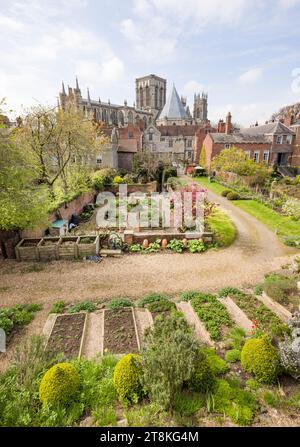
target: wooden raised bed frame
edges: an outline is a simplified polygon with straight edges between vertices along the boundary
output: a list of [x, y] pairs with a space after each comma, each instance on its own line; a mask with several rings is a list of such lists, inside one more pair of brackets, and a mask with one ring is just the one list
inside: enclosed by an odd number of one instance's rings
[[[78, 243], [77, 241], [78, 249], [78, 255], [80, 258], [86, 256], [94, 256], [99, 254], [99, 236], [97, 235], [86, 235], [82, 236], [79, 236]], [[87, 238], [89, 238], [93, 240], [93, 242], [91, 243], [87, 243], [83, 242], [83, 243], [80, 241]]]
[[116, 354], [136, 353], [139, 351], [140, 345], [133, 308], [110, 309], [104, 309], [104, 339], [103, 346], [104, 352], [109, 352]]
[[[73, 259], [78, 257], [78, 245], [79, 237], [77, 236], [65, 236], [60, 238], [57, 247], [58, 259], [66, 259], [68, 260]], [[65, 242], [73, 242], [69, 244]]]
[[[18, 261], [38, 261], [39, 259], [38, 244], [40, 242], [40, 238], [24, 238], [19, 242], [15, 248], [16, 257]], [[31, 244], [27, 246], [26, 245], [26, 244]]]
[[[47, 261], [56, 260], [58, 259], [58, 255], [57, 248], [60, 237], [46, 237], [41, 239], [37, 247], [38, 248], [39, 258], [40, 261]], [[47, 245], [47, 241], [52, 242], [54, 243]]]

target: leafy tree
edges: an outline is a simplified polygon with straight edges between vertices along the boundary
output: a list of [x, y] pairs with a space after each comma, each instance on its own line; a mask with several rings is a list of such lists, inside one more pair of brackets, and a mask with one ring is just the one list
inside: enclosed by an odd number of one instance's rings
[[133, 173], [138, 177], [147, 182], [151, 181], [156, 179], [158, 171], [162, 169], [162, 163], [158, 159], [156, 155], [148, 151], [141, 151], [134, 155], [133, 162]]
[[151, 399], [166, 409], [173, 409], [176, 394], [181, 390], [183, 383], [190, 379], [194, 370], [196, 360], [199, 346], [193, 337], [183, 317], [179, 314], [174, 312], [168, 316], [156, 317], [154, 326], [146, 335], [143, 356], [144, 386], [149, 392]]
[[206, 168], [206, 150], [204, 145], [203, 145], [201, 150], [199, 162], [200, 166]]
[[215, 157], [212, 162], [212, 169], [219, 171], [231, 172], [235, 173], [239, 175], [243, 175], [250, 176], [258, 174], [262, 174], [269, 175], [269, 168], [265, 164], [257, 163], [253, 160], [248, 158], [245, 152], [241, 149], [237, 147], [231, 147], [231, 148], [222, 150], [220, 154]]
[[28, 152], [21, 146], [17, 145], [14, 138], [15, 134], [15, 130], [7, 128], [5, 124], [0, 125], [0, 230], [12, 230], [28, 228], [46, 219], [47, 200], [47, 196], [43, 190], [37, 187], [38, 172], [35, 168], [32, 158]]

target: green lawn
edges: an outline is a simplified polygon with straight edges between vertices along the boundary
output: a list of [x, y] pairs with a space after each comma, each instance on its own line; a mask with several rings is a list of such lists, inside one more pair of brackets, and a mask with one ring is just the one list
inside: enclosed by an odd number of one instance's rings
[[[300, 240], [300, 225], [299, 221], [295, 221], [288, 217], [282, 215], [263, 204], [254, 200], [238, 200], [231, 203], [253, 216], [258, 220], [265, 224], [265, 225], [284, 239], [291, 239], [296, 238]], [[210, 183], [206, 177], [200, 177], [195, 180], [205, 187], [220, 195], [222, 191], [229, 188], [227, 188], [215, 182]]]
[[229, 217], [219, 209], [216, 209], [208, 218], [208, 223], [211, 230], [214, 234], [214, 238], [218, 245], [222, 247], [227, 247], [233, 243], [236, 237], [237, 233], [236, 229], [233, 223]]

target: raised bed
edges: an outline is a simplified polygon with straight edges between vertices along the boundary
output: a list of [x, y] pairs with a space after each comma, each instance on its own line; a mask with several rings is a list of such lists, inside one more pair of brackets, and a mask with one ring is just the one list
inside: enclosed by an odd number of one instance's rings
[[20, 241], [15, 248], [15, 251], [17, 260], [22, 261], [35, 261], [39, 260], [39, 254], [37, 246], [41, 239], [31, 238], [25, 238]]
[[58, 259], [57, 247], [60, 239], [59, 237], [46, 237], [41, 239], [37, 247], [40, 261], [49, 261]]
[[77, 236], [68, 236], [64, 237], [61, 237], [60, 239], [57, 247], [58, 259], [73, 259], [78, 257], [78, 245], [79, 237]]
[[78, 243], [77, 241], [78, 249], [78, 256], [80, 257], [98, 255], [99, 253], [99, 236], [90, 235], [92, 236], [86, 235], [88, 236], [79, 236]]
[[119, 309], [115, 309], [111, 310], [105, 309], [104, 314], [104, 352], [110, 352], [115, 354], [136, 353], [139, 351], [138, 335], [132, 308], [123, 308]]
[[55, 353], [63, 353], [69, 359], [77, 357], [80, 357], [83, 341], [86, 322], [87, 314], [85, 313], [78, 313], [70, 315], [57, 315], [50, 335], [46, 347], [47, 351]]

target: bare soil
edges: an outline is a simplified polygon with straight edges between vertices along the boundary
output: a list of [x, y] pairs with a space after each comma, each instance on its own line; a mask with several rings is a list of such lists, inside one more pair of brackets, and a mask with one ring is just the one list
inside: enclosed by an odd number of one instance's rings
[[115, 354], [134, 353], [138, 353], [138, 347], [132, 311], [129, 307], [124, 309], [105, 310], [104, 323], [104, 352], [110, 352]]
[[78, 356], [81, 342], [85, 319], [86, 314], [82, 313], [81, 314], [67, 315], [59, 315], [56, 320], [49, 339], [47, 346], [47, 350], [60, 353], [60, 352], [64, 353], [67, 358], [73, 358]]

